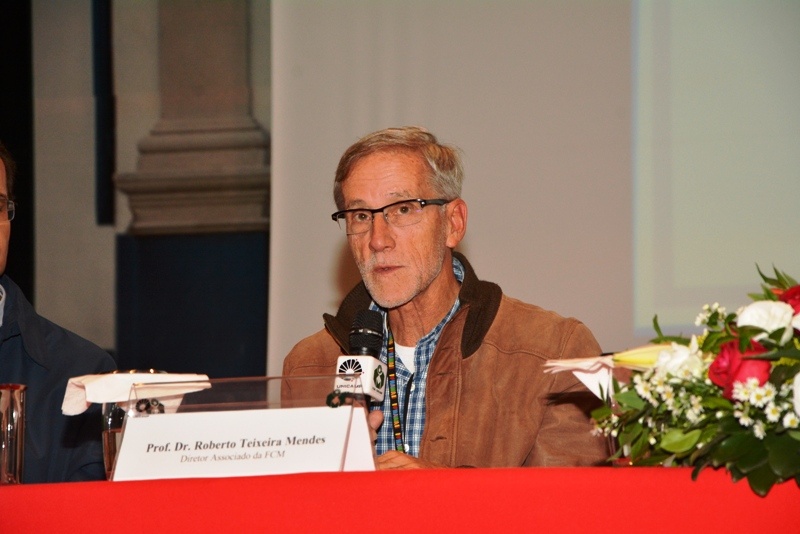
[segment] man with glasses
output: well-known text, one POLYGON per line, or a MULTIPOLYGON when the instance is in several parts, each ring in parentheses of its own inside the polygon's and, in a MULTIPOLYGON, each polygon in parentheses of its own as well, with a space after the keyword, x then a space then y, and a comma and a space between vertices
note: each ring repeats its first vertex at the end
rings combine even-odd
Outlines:
POLYGON ((463 170, 457 149, 439 143, 435 136, 421 128, 407 127, 377 131, 356 142, 342 155, 335 175, 334 198, 338 211, 331 216, 344 231, 363 281, 346 297, 335 316, 324 314, 325 329, 298 343, 284 360, 284 376, 335 374, 337 356, 347 353, 349 330, 356 312, 370 307, 384 316, 384 344, 380 359, 388 365, 388 386, 383 405, 372 405, 367 421, 377 433, 377 466, 382 469, 426 467, 502 467, 558 465, 592 465, 606 460, 608 453, 603 439, 592 435, 588 412, 598 401, 569 373, 545 374, 543 365, 548 359, 598 356, 601 348, 584 324, 505 296, 497 284, 479 280, 466 258, 454 250, 466 234, 468 206, 460 196, 463 170))
POLYGON ((22 482, 31 483, 105 479, 101 440, 101 417, 97 405, 80 415, 68 417, 60 413, 67 382, 70 377, 113 371, 116 366, 111 356, 97 346, 38 315, 15 283, 5 273, 11 224, 15 214, 16 205, 12 199, 15 174, 15 163, 5 146, 0 142, 0 376, 0 383, 14 383, 27 385, 25 396, 25 444, 22 482))

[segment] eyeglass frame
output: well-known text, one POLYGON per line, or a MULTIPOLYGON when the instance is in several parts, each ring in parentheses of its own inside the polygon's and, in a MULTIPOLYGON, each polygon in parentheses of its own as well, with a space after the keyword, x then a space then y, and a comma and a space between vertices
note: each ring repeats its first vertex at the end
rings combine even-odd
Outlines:
MULTIPOLYGON (((10 222, 15 218, 16 203, 15 201, 7 199, 0 198, 0 206, 4 205, 5 203, 5 211, 8 217, 5 219, 0 215, 0 223, 1 222, 10 222)), ((0 214, 4 211, 0 208, 0 214)))
MULTIPOLYGON (((344 219, 347 213, 360 212, 370 212, 372 216, 370 223, 374 224, 375 214, 382 213, 386 222, 391 225, 388 220, 385 210, 390 207, 408 202, 416 202, 420 203, 420 210, 429 205, 443 206, 448 204, 455 199, 448 200, 440 198, 433 199, 410 198, 397 201, 386 205, 380 208, 354 208, 337 211, 331 215, 332 220, 338 224, 341 219, 344 219)), ((360 235, 369 231, 369 229, 358 233, 347 233, 347 226, 345 220, 345 232, 349 235, 360 235)))

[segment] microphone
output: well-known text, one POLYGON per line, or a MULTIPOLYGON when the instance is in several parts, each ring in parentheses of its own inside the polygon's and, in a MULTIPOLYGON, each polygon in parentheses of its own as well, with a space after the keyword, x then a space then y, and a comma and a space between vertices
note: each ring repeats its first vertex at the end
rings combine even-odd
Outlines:
POLYGON ((365 309, 358 312, 355 317, 350 332, 349 338, 351 355, 369 355, 373 357, 378 358, 383 345, 383 322, 382 315, 378 312, 373 310, 365 309))
POLYGON ((336 388, 343 392, 358 393, 356 386, 355 375, 360 375, 361 385, 364 395, 371 398, 373 402, 383 402, 387 373, 387 367, 378 358, 383 346, 383 319, 380 313, 373 310, 365 309, 358 312, 355 317, 349 334, 350 355, 339 356, 337 360, 337 369, 336 388))

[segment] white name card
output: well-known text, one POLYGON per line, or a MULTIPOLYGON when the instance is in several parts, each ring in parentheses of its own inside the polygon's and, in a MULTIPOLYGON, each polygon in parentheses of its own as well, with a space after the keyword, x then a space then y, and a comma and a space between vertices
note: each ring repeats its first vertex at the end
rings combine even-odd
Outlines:
POLYGON ((372 471, 375 466, 364 409, 333 409, 326 407, 304 408, 248 410, 163 414, 128 418, 112 477, 115 481, 178 478, 217 477, 340 471, 372 471))

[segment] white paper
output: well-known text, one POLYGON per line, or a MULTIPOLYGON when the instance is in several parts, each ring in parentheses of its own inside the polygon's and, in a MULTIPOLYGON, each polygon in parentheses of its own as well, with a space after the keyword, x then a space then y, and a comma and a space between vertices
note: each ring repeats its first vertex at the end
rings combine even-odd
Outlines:
POLYGON ((354 471, 372 471, 375 467, 366 419, 363 409, 314 407, 304 408, 249 410, 163 414, 127 418, 112 481, 207 477, 248 476, 307 472, 354 471))
MULTIPOLYGON (((66 415, 76 415, 84 412, 93 403, 124 402, 129 401, 132 385, 139 383, 158 383, 194 381, 203 382, 208 380, 207 375, 197 374, 141 373, 110 373, 97 375, 85 375, 69 379, 62 405, 62 412, 66 415)), ((197 387, 194 391, 202 389, 204 387, 197 387)))
POLYGON ((370 435, 367 419, 367 413, 365 409, 356 407, 353 411, 353 415, 350 427, 344 466, 344 471, 371 471, 375 470, 375 451, 372 445, 370 435))
POLYGON ((611 356, 599 356, 601 357, 571 359, 565 360, 551 360, 545 363, 545 372, 555 372, 570 371, 594 394, 600 399, 604 399, 608 396, 612 386, 612 371, 614 367, 614 363, 611 356))

